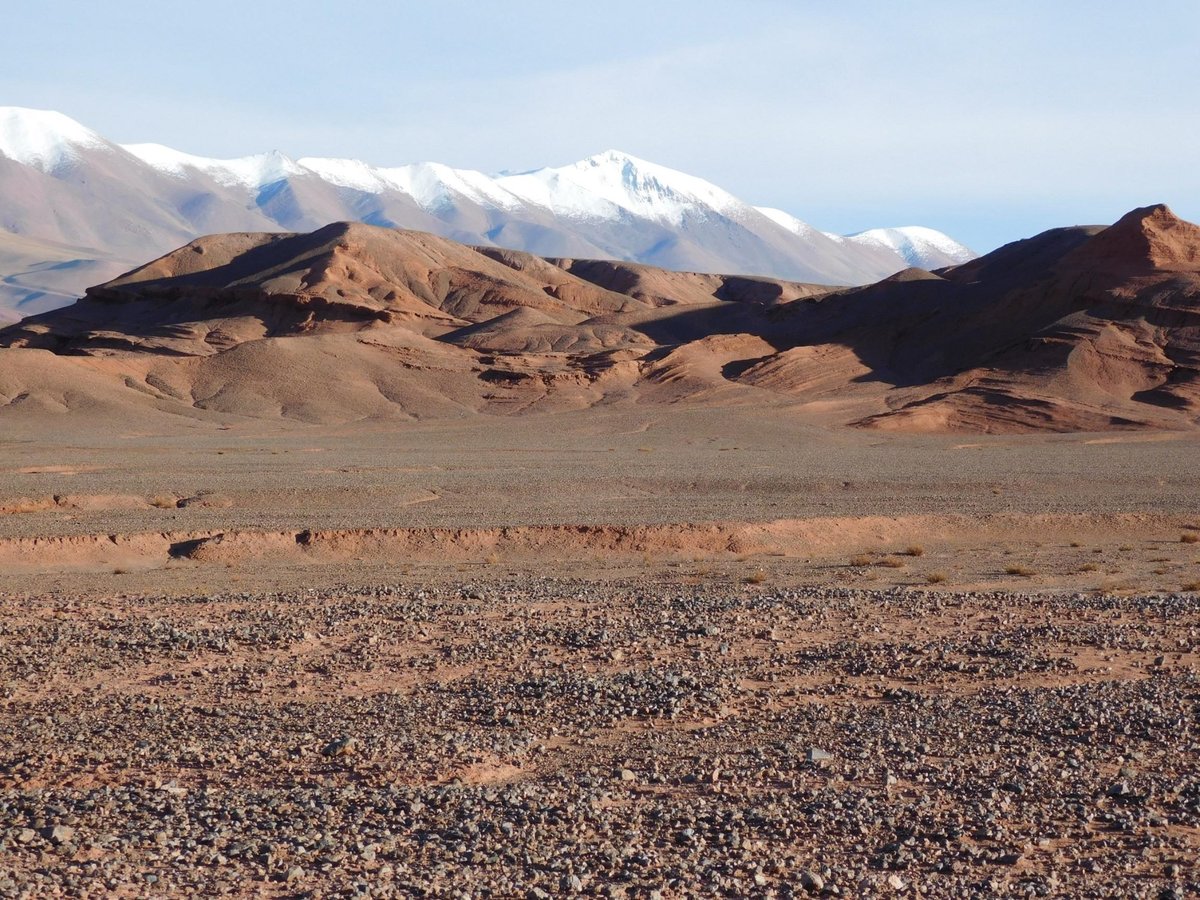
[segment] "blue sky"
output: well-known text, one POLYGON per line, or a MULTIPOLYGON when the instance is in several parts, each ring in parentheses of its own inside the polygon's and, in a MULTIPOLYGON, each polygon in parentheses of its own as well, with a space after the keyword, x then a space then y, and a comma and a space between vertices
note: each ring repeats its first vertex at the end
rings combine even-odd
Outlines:
POLYGON ((430 159, 491 172, 563 164, 612 147, 707 178, 752 203, 781 207, 826 230, 848 232, 881 225, 928 224, 983 250, 1055 225, 1111 221, 1134 206, 1167 201, 1183 216, 1200 220, 1200 2, 1160 0, 1154 3, 1043 2, 775 2, 629 2, 312 2, 308 0, 208 0, 192 4, 43 0, 6 10, 0 69, 0 103, 57 109, 120 142, 155 141, 205 156, 237 156, 275 148, 291 155, 348 156, 387 166, 430 159))

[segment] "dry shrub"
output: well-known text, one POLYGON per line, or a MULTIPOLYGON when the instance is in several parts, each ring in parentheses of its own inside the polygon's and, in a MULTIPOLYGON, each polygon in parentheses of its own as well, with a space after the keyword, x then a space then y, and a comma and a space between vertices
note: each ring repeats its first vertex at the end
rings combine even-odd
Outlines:
POLYGON ((161 509, 173 509, 178 508, 178 498, 170 495, 157 495, 150 500, 150 504, 154 507, 161 509))
POLYGON ((1193 582, 1188 582, 1181 585, 1181 590, 1187 592, 1200 592, 1200 581, 1191 581, 1193 582))
POLYGON ((1006 568, 1005 573, 1012 576, 1031 577, 1037 573, 1028 567, 1020 565, 1013 565, 1006 568))
POLYGON ((1099 570, 1099 565, 1094 563, 1089 563, 1080 567, 1080 572, 1094 572, 1099 570))
POLYGON ((940 572, 933 572, 928 574, 926 578, 927 583, 932 584, 940 584, 945 582, 948 580, 948 576, 944 573, 939 571, 940 572))
POLYGON ((1181 543, 1190 544, 1200 543, 1200 533, 1190 532, 1186 532, 1181 535, 1180 539, 1181 543))
POLYGON ((865 554, 860 554, 853 557, 849 560, 849 565, 853 567, 863 567, 871 565, 874 559, 870 556, 865 554))
POLYGON ((908 547, 904 552, 905 555, 912 557, 920 557, 924 555, 925 549, 920 545, 915 544, 908 547))
POLYGON ((767 578, 766 573, 761 569, 752 573, 745 578, 745 582, 749 584, 761 584, 765 582, 767 578))
POLYGON ((882 560, 878 563, 879 566, 895 569, 905 568, 906 564, 904 560, 894 557, 890 557, 882 560))

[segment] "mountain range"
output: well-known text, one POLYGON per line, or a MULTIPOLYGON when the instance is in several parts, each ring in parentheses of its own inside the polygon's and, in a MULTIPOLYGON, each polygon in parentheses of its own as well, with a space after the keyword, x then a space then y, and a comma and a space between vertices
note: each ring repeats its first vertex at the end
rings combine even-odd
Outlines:
POLYGON ((708 410, 748 403, 798 421, 891 430, 988 432, 1194 429, 1200 421, 1200 229, 1160 205, 1134 210, 1113 225, 1060 228, 1010 244, 975 260, 931 271, 911 267, 868 286, 840 288, 758 277, 685 273, 619 261, 550 258, 489 246, 469 246, 432 234, 343 221, 306 233, 244 232, 201 237, 89 292, 77 304, 33 316, 0 331, 0 417, 9 425, 97 416, 106 428, 179 427, 184 421, 336 424, 509 415, 614 406, 698 405, 708 410))
POLYGON ((60 113, 4 106, 0 111, 0 319, 14 319, 69 303, 89 287, 199 236, 216 232, 301 232, 342 221, 419 230, 471 244, 521 250, 546 257, 626 260, 674 270, 763 276, 815 283, 850 285, 868 283, 913 265, 928 269, 965 262, 973 252, 940 232, 920 227, 880 228, 847 237, 826 233, 781 210, 752 206, 707 181, 612 150, 567 166, 496 176, 430 163, 381 169, 356 160, 288 157, 277 152, 230 160, 208 159, 154 144, 119 145, 60 113))

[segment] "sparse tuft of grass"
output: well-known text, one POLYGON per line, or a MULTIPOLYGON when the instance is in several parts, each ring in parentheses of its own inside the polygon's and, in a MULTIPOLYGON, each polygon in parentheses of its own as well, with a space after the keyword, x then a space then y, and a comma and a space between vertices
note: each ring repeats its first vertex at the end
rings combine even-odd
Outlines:
POLYGON ((129 574, 129 570, 125 568, 121 567, 113 568, 113 575, 124 575, 129 574))
POLYGON ((879 561, 878 565, 889 568, 898 569, 903 568, 907 565, 905 561, 896 557, 889 557, 879 561))
POLYGON ((178 498, 170 495, 157 495, 150 500, 151 506, 161 509, 173 509, 178 508, 178 498))
POLYGON ((912 557, 922 557, 925 553, 925 549, 920 545, 915 544, 910 546, 904 551, 904 555, 912 557))
POLYGON ((764 583, 768 577, 763 570, 758 570, 745 577, 745 583, 757 585, 764 583))
POLYGON ((501 560, 501 559, 498 553, 493 551, 485 558, 485 562, 489 565, 493 566, 498 564, 501 560))
POLYGON ((1013 565, 1007 567, 1005 571, 1007 575, 1026 577, 1032 577, 1037 573, 1033 570, 1023 565, 1013 565))
POLYGON ((1072 548, 1078 548, 1083 547, 1081 543, 1077 541, 1072 541, 1069 546, 1072 548))
POLYGON ((853 567, 863 567, 871 565, 873 560, 871 556, 864 554, 860 554, 853 557, 849 560, 849 565, 853 567))
POLYGON ((1187 592, 1200 592, 1200 581, 1191 581, 1193 582, 1188 582, 1181 585, 1181 590, 1187 592))
POLYGON ((1186 532, 1181 535, 1180 540, 1181 543, 1190 544, 1200 543, 1200 533, 1190 532, 1186 532))
POLYGON ((926 578, 927 583, 932 584, 940 584, 945 582, 948 580, 948 576, 944 573, 939 571, 940 572, 933 572, 928 574, 926 578))
POLYGON ((1099 565, 1094 563, 1087 563, 1080 567, 1080 572, 1094 572, 1099 570, 1099 565))
POLYGON ((1134 548, 1129 545, 1122 545, 1118 547, 1118 552, 1131 552, 1134 548))

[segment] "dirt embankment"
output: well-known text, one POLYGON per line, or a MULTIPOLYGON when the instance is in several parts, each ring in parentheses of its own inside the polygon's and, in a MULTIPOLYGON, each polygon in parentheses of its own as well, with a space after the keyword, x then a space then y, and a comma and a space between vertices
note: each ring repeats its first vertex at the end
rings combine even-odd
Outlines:
POLYGON ((424 563, 482 561, 590 560, 626 557, 650 557, 658 560, 736 557, 830 557, 871 548, 902 553, 915 539, 945 544, 1020 538, 1034 532, 1111 535, 1189 527, 1188 523, 1171 516, 1139 514, 1033 516, 1012 514, 974 518, 961 516, 823 517, 755 522, 722 522, 651 525, 529 525, 487 528, 384 528, 265 531, 247 530, 98 534, 0 539, 0 567, 11 572, 53 572, 125 567, 150 568, 181 562, 200 564, 334 564, 355 561, 424 563))

